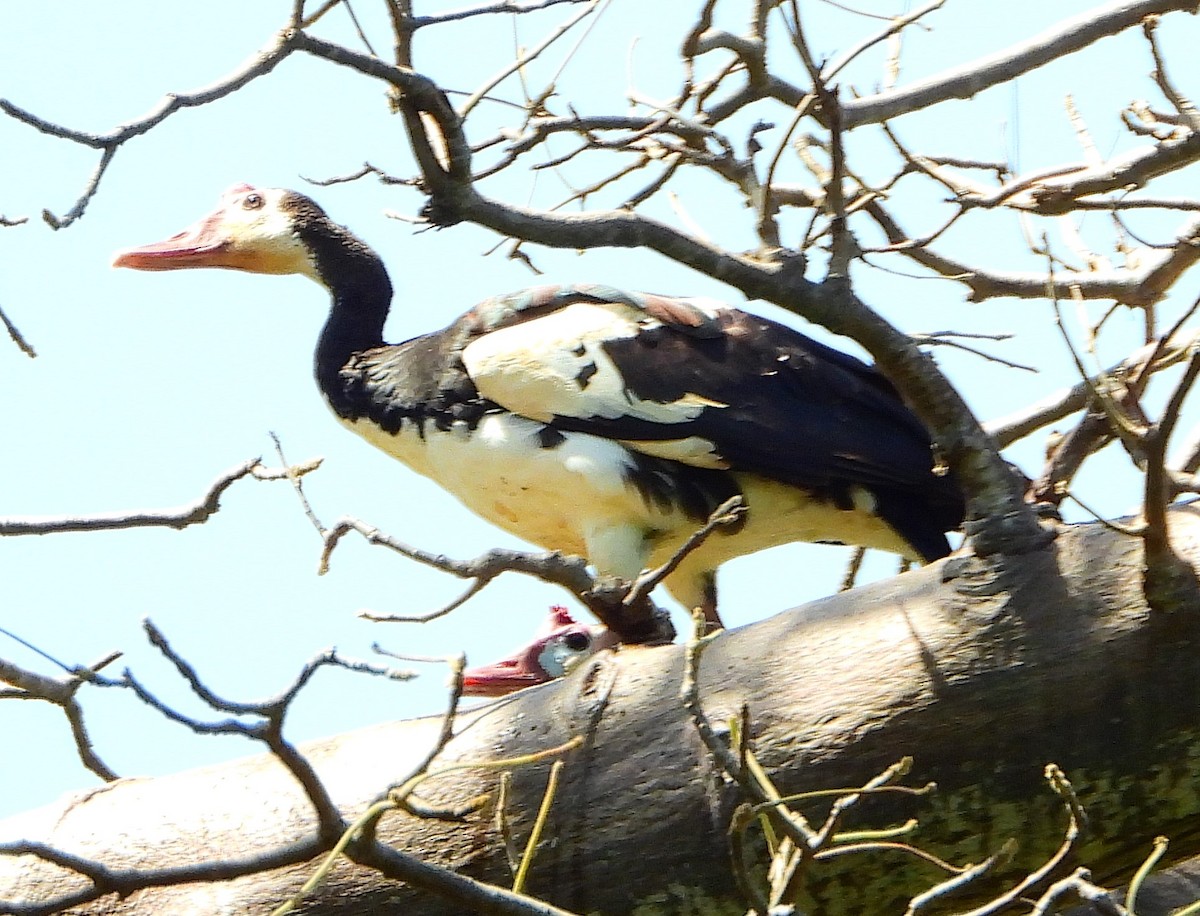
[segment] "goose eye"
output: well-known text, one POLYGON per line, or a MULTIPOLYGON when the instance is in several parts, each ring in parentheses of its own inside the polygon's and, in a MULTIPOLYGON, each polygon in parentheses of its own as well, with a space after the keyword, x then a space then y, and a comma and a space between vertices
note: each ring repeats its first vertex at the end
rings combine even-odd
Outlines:
POLYGON ((264 203, 263 197, 257 193, 250 193, 244 198, 243 205, 244 209, 251 210, 258 209, 262 207, 264 203))
POLYGON ((565 635, 564 642, 567 648, 573 651, 582 651, 588 648, 591 641, 588 634, 580 632, 573 632, 565 635))

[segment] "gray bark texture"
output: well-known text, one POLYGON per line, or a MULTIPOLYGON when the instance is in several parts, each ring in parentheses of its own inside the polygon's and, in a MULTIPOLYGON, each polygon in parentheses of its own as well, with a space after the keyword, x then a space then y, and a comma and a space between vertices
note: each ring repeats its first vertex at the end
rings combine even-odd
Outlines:
MULTIPOLYGON (((959 557, 804 606, 719 636, 701 658, 701 696, 712 723, 721 728, 747 705, 753 751, 783 792, 859 786, 906 754, 915 760, 907 785, 936 781, 938 791, 926 797, 877 796, 856 805, 841 829, 879 828, 917 817, 921 827, 905 840, 958 864, 978 863, 1013 837, 1020 849, 1000 879, 952 902, 964 910, 1042 864, 1061 844, 1067 821, 1061 801, 1046 787, 1044 766, 1056 762, 1074 784, 1088 816, 1084 840, 1069 866, 1088 865, 1096 882, 1110 886, 1126 881, 1160 833, 1172 837, 1169 862, 1200 854, 1200 608, 1152 615, 1142 596, 1141 542, 1099 524, 1066 528, 1048 548, 1019 557, 959 557)), ((529 893, 578 913, 746 912, 731 878, 727 829, 740 789, 718 771, 679 699, 684 654, 680 645, 607 652, 564 681, 523 692, 460 717, 457 735, 436 765, 528 754, 582 735, 585 745, 570 754, 531 876, 529 893)), ((251 855, 311 836, 314 818, 301 790, 275 759, 258 757, 155 779, 125 779, 0 823, 0 843, 31 839, 116 868, 159 867, 251 855)), ((302 748, 345 815, 352 819, 388 785, 403 777, 435 741, 438 719, 382 724, 302 748)), ((910 897, 947 876, 903 851, 871 851, 816 862, 809 874, 806 912, 827 914, 902 914, 910 897)), ((309 862, 229 881, 144 889, 119 900, 114 894, 71 911, 91 914, 262 913, 290 896, 314 870, 309 862)), ((390 813, 380 824, 379 837, 421 860, 507 887, 512 880, 492 818, 487 811, 456 824, 390 813)), ((300 913, 446 914, 466 912, 465 906, 343 860, 300 913)), ((0 901, 28 903, 52 899, 86 880, 30 856, 0 856, 0 901)), ((515 770, 509 811, 522 844, 541 800, 549 763, 515 770)), ((451 804, 497 788, 496 772, 462 770, 422 786, 425 800, 451 804)), ((1200 511, 1179 508, 1170 515, 1176 549, 1194 565, 1200 556, 1200 511)), ((819 825, 828 800, 802 809, 819 825)))

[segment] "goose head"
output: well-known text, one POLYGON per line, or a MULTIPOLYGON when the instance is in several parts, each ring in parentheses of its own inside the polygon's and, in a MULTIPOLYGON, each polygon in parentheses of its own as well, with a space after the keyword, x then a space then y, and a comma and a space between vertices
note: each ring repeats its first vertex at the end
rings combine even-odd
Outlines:
POLYGON ((463 695, 497 697, 562 677, 568 674, 587 658, 602 650, 617 645, 617 636, 605 628, 576 623, 564 607, 556 606, 551 609, 549 620, 532 642, 509 657, 491 664, 469 669, 463 675, 463 695))
POLYGON ((230 188, 221 197, 217 208, 181 232, 165 240, 120 251, 114 257, 113 266, 152 271, 213 267, 267 274, 301 274, 324 283, 318 272, 312 244, 304 238, 309 226, 333 227, 324 211, 309 198, 287 189, 260 189, 244 183, 230 188))

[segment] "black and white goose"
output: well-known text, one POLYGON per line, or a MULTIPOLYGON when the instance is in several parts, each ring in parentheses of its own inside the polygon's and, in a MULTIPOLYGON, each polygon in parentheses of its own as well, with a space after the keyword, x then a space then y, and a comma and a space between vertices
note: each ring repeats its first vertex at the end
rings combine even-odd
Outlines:
POLYGON ((618 643, 617 635, 603 627, 576 623, 564 606, 552 606, 548 619, 535 635, 531 642, 499 661, 465 670, 462 677, 463 696, 498 697, 566 676, 599 651, 615 647, 618 643))
POLYGON ((114 265, 145 270, 220 267, 270 274, 304 274, 329 289, 333 303, 316 349, 315 372, 320 389, 339 421, 375 445, 441 485, 477 514, 534 545, 584 556, 601 573, 628 578, 665 561, 723 500, 740 493, 749 511, 686 558, 664 584, 685 607, 702 607, 710 624, 717 626, 715 571, 731 558, 795 540, 870 546, 928 562, 949 552, 945 534, 963 520, 963 498, 952 476, 934 472, 929 434, 874 368, 772 321, 708 300, 623 292, 603 286, 542 287, 484 301, 441 330, 392 346, 382 340, 393 289, 380 257, 301 193, 240 185, 227 191, 214 212, 169 240, 117 253, 114 265))

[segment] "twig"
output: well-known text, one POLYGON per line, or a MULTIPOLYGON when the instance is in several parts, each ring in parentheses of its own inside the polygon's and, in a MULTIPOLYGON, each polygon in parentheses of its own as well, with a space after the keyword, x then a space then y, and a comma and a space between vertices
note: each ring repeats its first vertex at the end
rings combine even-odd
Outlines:
POLYGON ((301 176, 307 183, 320 187, 327 187, 345 183, 351 183, 373 174, 382 185, 393 185, 412 186, 417 183, 415 179, 397 177, 389 174, 369 162, 364 162, 362 167, 353 173, 321 179, 317 179, 301 176))
MULTIPOLYGON (((234 482, 248 476, 264 480, 277 479, 281 473, 263 467, 258 458, 246 460, 223 473, 211 484, 206 494, 193 502, 182 506, 151 511, 116 512, 83 517, 19 516, 0 519, 0 536, 40 535, 65 532, 83 532, 127 529, 143 527, 167 527, 178 529, 205 522, 220 509, 220 498, 234 482)), ((297 476, 314 469, 320 462, 290 468, 288 472, 297 476)))
POLYGON ((394 622, 403 623, 427 623, 445 616, 463 605, 481 591, 490 583, 491 579, 481 577, 472 582, 464 592, 448 603, 426 614, 418 615, 385 614, 367 610, 363 610, 358 613, 358 618, 372 622, 390 623, 394 622))
POLYGON ((105 134, 95 134, 74 130, 46 121, 6 99, 0 99, 0 110, 9 116, 45 134, 102 151, 101 158, 76 202, 64 216, 59 217, 47 210, 43 211, 43 219, 55 229, 66 228, 82 215, 118 149, 128 140, 146 133, 178 111, 207 104, 227 96, 271 71, 296 48, 288 40, 289 33, 285 31, 266 45, 246 64, 220 81, 190 93, 171 93, 164 97, 152 111, 138 119, 127 122, 105 134))
MULTIPOLYGON (((680 686, 680 698, 684 708, 688 713, 699 736, 719 767, 739 784, 753 803, 774 802, 781 797, 752 755, 747 753, 744 762, 734 755, 728 746, 716 732, 703 709, 699 694, 699 663, 704 650, 717 634, 704 635, 705 623, 702 615, 695 612, 693 633, 685 645, 683 676, 680 686)), ((807 848, 815 833, 801 814, 785 808, 771 807, 772 816, 787 836, 799 847, 807 848)))
POLYGON ((839 593, 851 590, 854 586, 866 554, 866 548, 860 546, 854 548, 849 562, 838 589, 839 593))
POLYGON ((829 63, 821 70, 820 77, 823 82, 828 83, 843 69, 868 49, 894 35, 945 4, 946 0, 932 0, 916 10, 890 20, 882 30, 864 39, 852 48, 844 53, 835 61, 829 63))
POLYGON ((371 544, 384 547, 407 558, 463 579, 472 579, 486 582, 505 572, 519 572, 561 585, 574 592, 585 593, 595 584, 583 559, 554 553, 536 554, 503 549, 493 549, 471 561, 459 561, 410 546, 356 518, 344 516, 326 531, 318 571, 322 575, 328 572, 333 551, 347 533, 356 532, 371 544))
POLYGON ((276 453, 287 478, 291 482, 305 514, 308 519, 320 536, 325 537, 325 530, 315 513, 303 490, 302 475, 298 468, 293 468, 287 461, 278 435, 273 431, 269 431, 269 435, 275 447, 276 453))
POLYGON ((1146 468, 1143 514, 1145 520, 1144 541, 1144 589, 1147 602, 1151 608, 1160 612, 1171 611, 1195 600, 1200 591, 1200 582, 1192 565, 1176 553, 1170 544, 1167 505, 1172 496, 1166 465, 1166 454, 1170 438, 1181 412, 1184 400, 1200 375, 1200 348, 1195 348, 1187 368, 1168 401, 1160 421, 1152 426, 1143 438, 1146 468))
POLYGON ((1153 842, 1153 848, 1151 852, 1142 863, 1129 883, 1124 904, 1131 914, 1137 911, 1137 898, 1140 892, 1142 885, 1167 850, 1169 842, 1165 836, 1157 836, 1153 842))
MULTIPOLYGON (((821 789, 780 796, 776 799, 751 806, 754 814, 779 805, 831 797, 837 802, 842 802, 841 809, 858 802, 857 796, 869 795, 899 794, 919 797, 929 795, 937 790, 937 784, 932 782, 920 787, 885 784, 890 779, 907 774, 911 768, 912 759, 906 756, 862 787, 821 789)), ((833 833, 824 826, 821 832, 826 833, 826 839, 832 838, 842 842, 858 841, 861 837, 857 834, 833 833)), ((868 831, 872 834, 894 835, 897 831, 904 833, 912 830, 912 824, 907 824, 900 828, 885 828, 881 831, 868 831)))
POLYGON ((734 521, 742 513, 741 497, 733 497, 714 510, 704 525, 690 535, 665 564, 640 576, 632 583, 590 574, 584 559, 555 552, 536 554, 495 548, 472 561, 460 561, 414 548, 355 518, 343 517, 326 532, 319 567, 319 574, 327 573, 333 550, 344 536, 352 531, 357 532, 370 543, 388 548, 405 557, 471 582, 465 593, 443 607, 424 615, 395 615, 364 611, 359 617, 376 622, 425 622, 445 615, 478 593, 493 579, 506 572, 520 573, 566 588, 625 642, 669 641, 673 634, 668 620, 648 600, 648 594, 721 525, 734 521))
POLYGON ((237 716, 256 716, 263 720, 258 723, 247 723, 234 719, 212 722, 203 722, 179 712, 158 699, 127 670, 118 686, 128 686, 146 703, 169 719, 185 725, 198 734, 233 734, 264 742, 302 787, 317 816, 319 841, 323 844, 333 843, 346 829, 345 822, 325 787, 310 764, 283 735, 283 723, 291 704, 316 671, 323 667, 332 666, 397 680, 406 680, 413 677, 412 673, 344 659, 333 650, 321 652, 304 665, 290 686, 273 698, 250 703, 225 700, 205 685, 192 665, 173 649, 162 632, 147 619, 143 625, 150 641, 173 665, 195 694, 213 709, 237 716))
POLYGON ((1068 814, 1068 824, 1064 839, 1058 850, 1039 868, 1032 872, 1010 889, 987 903, 960 916, 989 916, 1001 912, 1047 879, 1067 858, 1073 851, 1080 838, 1084 815, 1071 785, 1062 772, 1055 764, 1048 764, 1045 769, 1045 777, 1053 791, 1059 795, 1068 814))
POLYGON ((781 241, 777 226, 774 219, 777 206, 774 197, 775 173, 794 132, 801 122, 808 114, 817 100, 817 95, 811 92, 806 94, 797 107, 770 161, 761 190, 761 200, 758 210, 758 221, 759 233, 765 245, 779 248, 781 241))
POLYGON ((486 15, 503 14, 522 14, 540 11, 564 3, 572 3, 589 2, 589 0, 524 0, 498 0, 498 2, 490 3, 439 14, 412 17, 410 24, 413 30, 486 15))
POLYGON ((1007 334, 996 335, 990 334, 967 334, 959 332, 934 332, 923 334, 918 333, 912 335, 914 342, 921 344, 946 346, 956 348, 1004 366, 1037 374, 1037 368, 998 356, 992 354, 954 339, 956 337, 996 340, 998 341, 1011 339, 1013 335, 1007 334))
POLYGON ((468 98, 459 111, 459 119, 465 119, 473 108, 497 86, 505 79, 535 59, 582 20, 593 13, 605 0, 590 0, 585 7, 553 31, 538 45, 526 53, 518 55, 512 63, 507 65, 498 73, 487 81, 468 98))
POLYGON ((12 685, 16 690, 0 692, 0 698, 42 700, 60 707, 68 721, 79 758, 84 767, 106 782, 110 782, 120 777, 96 753, 85 725, 83 710, 75 695, 84 684, 97 681, 97 673, 120 657, 121 652, 111 652, 89 666, 67 666, 15 634, 0 628, 1 632, 62 668, 69 674, 64 678, 52 678, 22 668, 4 659, 0 659, 0 681, 12 685))
POLYGON ((21 333, 4 312, 3 308, 0 308, 0 322, 4 327, 10 338, 18 347, 24 353, 31 358, 36 358, 37 354, 33 347, 21 333))
POLYGON ((1131 916, 1130 911, 1115 902, 1107 890, 1092 883, 1090 871, 1085 868, 1078 868, 1070 875, 1051 884, 1030 910, 1028 916, 1046 916, 1054 902, 1070 892, 1089 904, 1102 916, 1131 916))
POLYGON ((997 418, 984 424, 984 429, 995 438, 1001 449, 1040 429, 1086 407, 1096 387, 1102 384, 1105 379, 1122 379, 1134 374, 1147 376, 1182 362, 1200 338, 1200 331, 1182 337, 1166 339, 1166 344, 1148 344, 1133 353, 1121 362, 1096 375, 1092 375, 1069 388, 1052 393, 1036 403, 1014 414, 997 418))
MULTIPOLYGON (((392 677, 406 678, 409 674, 342 659, 331 651, 317 656, 305 666, 290 687, 274 698, 257 703, 239 703, 222 699, 203 684, 194 668, 173 649, 160 631, 147 621, 145 627, 151 641, 169 659, 196 694, 220 711, 257 715, 266 720, 260 724, 246 724, 234 719, 205 724, 173 710, 150 693, 127 670, 121 679, 98 678, 93 671, 88 679, 102 686, 130 688, 145 702, 170 719, 187 725, 199 733, 239 734, 264 742, 302 787, 318 818, 317 834, 287 846, 255 852, 253 856, 159 869, 117 869, 36 843, 20 842, 0 845, 0 855, 33 855, 90 879, 91 886, 65 893, 42 907, 27 907, 20 912, 53 913, 114 893, 124 896, 142 888, 204 881, 215 882, 299 864, 327 849, 345 834, 346 826, 325 788, 306 759, 282 735, 283 719, 292 701, 318 668, 328 665, 392 677)), ((405 881, 453 897, 456 888, 469 900, 479 892, 477 883, 442 870, 430 874, 428 866, 381 852, 391 875, 399 871, 405 881)), ((527 912, 511 908, 496 911, 516 914, 527 912)), ((560 913, 549 909, 535 912, 560 913)))
POLYGON ((562 760, 555 760, 552 764, 543 798, 529 836, 519 867, 515 876, 512 889, 514 893, 524 893, 525 884, 537 850, 537 846, 549 814, 564 764, 562 760))
MULTIPOLYGON (((1193 103, 1176 89, 1167 75, 1165 64, 1157 38, 1158 17, 1148 17, 1142 21, 1143 32, 1149 44, 1154 62, 1153 78, 1166 99, 1171 103, 1181 118, 1193 132, 1200 132, 1200 114, 1193 103)), ((1132 903, 1128 908, 1133 909, 1132 903)))
POLYGON ((494 823, 503 843, 510 871, 515 875, 520 866, 521 858, 507 813, 507 808, 512 794, 512 771, 504 771, 500 775, 497 793, 494 823))
MULTIPOLYGON (((1144 306, 1161 300, 1173 283, 1200 258, 1200 247, 1193 242, 1198 230, 1190 223, 1181 230, 1167 252, 1156 258, 1145 258, 1139 269, 1112 269, 1067 274, 1060 279, 1061 284, 1081 299, 1117 300, 1131 306, 1144 306)), ((873 201, 864 208, 880 227, 897 252, 944 278, 963 283, 970 289, 969 301, 976 302, 1003 296, 1028 299, 1043 299, 1046 292, 1046 274, 1037 272, 1010 272, 985 270, 937 253, 930 248, 913 246, 909 235, 878 201, 873 201)))
MULTIPOLYGON (((522 916, 537 914, 544 916, 572 916, 568 912, 509 891, 476 882, 445 869, 425 865, 413 857, 390 848, 374 839, 377 823, 384 814, 397 809, 411 811, 409 797, 421 781, 465 769, 499 769, 530 765, 575 749, 583 742, 577 737, 561 745, 542 751, 502 760, 462 762, 416 776, 388 793, 386 797, 372 804, 353 824, 347 825, 319 866, 297 893, 275 910, 271 916, 281 916, 292 911, 310 894, 322 884, 340 857, 344 855, 357 862, 376 868, 388 876, 412 881, 411 872, 416 866, 428 875, 427 868, 446 880, 442 884, 456 892, 445 894, 463 905, 474 902, 476 908, 486 900, 492 906, 482 907, 484 911, 522 916)), ((487 800, 483 797, 472 800, 472 810, 476 810, 487 800)))
POLYGON ((442 718, 442 723, 438 737, 426 755, 400 783, 408 782, 419 775, 425 773, 449 743, 454 733, 454 725, 463 690, 463 674, 466 663, 465 655, 459 654, 449 660, 451 673, 450 690, 448 696, 448 707, 442 718))
POLYGON ((357 16, 354 11, 352 6, 350 0, 341 0, 352 23, 357 35, 370 54, 375 57, 376 53, 362 27, 357 16))
POLYGON ((700 547, 718 527, 736 522, 747 511, 742 497, 738 495, 729 498, 714 510, 703 525, 691 534, 667 561, 662 566, 644 573, 633 583, 623 602, 626 606, 632 606, 646 598, 651 591, 676 570, 681 562, 690 554, 700 547))
POLYGON ((1099 9, 1093 9, 1071 19, 1067 19, 1024 42, 966 65, 939 73, 905 87, 846 102, 843 119, 844 127, 849 130, 866 124, 889 120, 949 99, 969 98, 992 86, 1008 82, 1050 62, 1067 56, 1099 40, 1139 25, 1146 16, 1178 10, 1189 11, 1193 8, 1192 0, 1142 0, 1135 2, 1116 0, 1099 9))
POLYGON ((111 894, 125 896, 149 887, 175 886, 189 883, 218 882, 300 864, 310 859, 321 851, 315 839, 310 838, 286 846, 264 851, 259 849, 244 858, 209 860, 201 863, 161 868, 116 868, 36 842, 20 841, 0 844, 0 856, 33 856, 83 876, 92 883, 88 886, 64 892, 56 898, 22 906, 21 913, 49 915, 59 913, 111 894))
MULTIPOLYGON (((823 847, 835 837, 835 831, 844 813, 859 802, 863 794, 871 794, 880 789, 889 788, 888 783, 905 776, 911 771, 913 761, 911 757, 905 757, 871 779, 860 789, 837 791, 837 796, 828 813, 825 821, 810 842, 814 851, 823 847)), ((930 784, 918 791, 907 787, 902 787, 904 794, 923 794, 934 791, 936 785, 930 784)), ((828 794, 831 790, 823 790, 823 794, 828 794)))
POLYGON ((1016 841, 1010 838, 1003 843, 999 851, 978 864, 964 869, 954 869, 957 873, 952 877, 911 898, 904 916, 913 916, 930 905, 968 887, 973 883, 1007 865, 1015 855, 1018 845, 1016 841))

